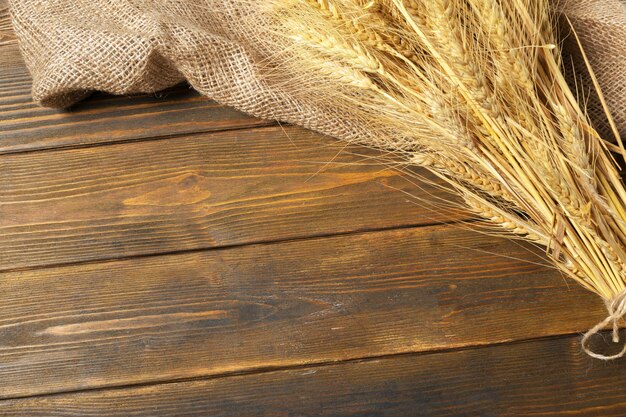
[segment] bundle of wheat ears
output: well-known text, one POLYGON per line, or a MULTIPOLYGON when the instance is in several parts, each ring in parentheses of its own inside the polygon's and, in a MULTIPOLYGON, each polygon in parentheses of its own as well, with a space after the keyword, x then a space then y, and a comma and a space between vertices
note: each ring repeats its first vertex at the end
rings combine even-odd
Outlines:
POLYGON ((275 75, 299 90, 295 94, 337 112, 350 123, 362 125, 374 133, 364 143, 392 152, 397 159, 427 168, 445 180, 459 194, 467 208, 483 218, 504 235, 540 244, 562 272, 605 300, 610 315, 584 336, 583 346, 594 358, 611 359, 624 355, 626 347, 617 355, 605 356, 587 350, 588 338, 610 323, 614 328, 614 341, 618 342, 618 322, 626 312, 626 193, 610 149, 623 153, 617 129, 613 129, 619 146, 610 145, 598 136, 564 79, 555 29, 555 17, 545 0, 278 0, 271 2, 274 30, 289 43, 277 42, 274 57, 275 75))
MULTIPOLYGON (((466 208, 485 219, 493 232, 542 246, 559 270, 605 300, 609 316, 583 336, 583 349, 594 357, 606 359, 621 357, 626 351, 610 356, 593 353, 587 346, 590 337, 608 325, 613 325, 613 339, 618 342, 618 324, 626 312, 626 195, 616 160, 626 155, 616 127, 606 112, 615 138, 601 138, 587 120, 583 97, 566 85, 556 31, 557 17, 550 0, 147 0, 125 1, 65 0, 12 0, 13 18, 27 64, 33 73, 35 99, 52 106, 67 106, 94 89, 120 93, 155 90, 186 78, 195 88, 217 100, 253 114, 301 124, 345 140, 385 150, 400 166, 422 165, 445 181, 466 208)), ((597 85, 595 93, 605 103, 597 85)))

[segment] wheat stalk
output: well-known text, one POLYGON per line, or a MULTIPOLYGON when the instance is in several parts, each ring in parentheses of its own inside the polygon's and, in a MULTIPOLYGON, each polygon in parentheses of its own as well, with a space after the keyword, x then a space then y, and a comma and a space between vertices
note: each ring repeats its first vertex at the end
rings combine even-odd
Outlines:
MULTIPOLYGON (((292 94, 346 116, 347 122, 366 124, 378 137, 363 143, 394 152, 398 159, 429 169, 446 180, 465 202, 466 208, 490 222, 494 230, 544 246, 558 269, 606 301, 610 316, 587 334, 583 341, 611 322, 617 339, 617 323, 626 312, 626 206, 626 192, 606 143, 596 134, 562 76, 554 21, 546 0, 269 0, 268 14, 273 15, 273 32, 287 40, 288 50, 275 56, 283 77, 294 80, 292 94)), ((626 352, 626 346, 620 354, 608 357, 588 352, 604 359, 618 357, 626 352)), ((285 42, 266 47, 284 50, 285 42)))

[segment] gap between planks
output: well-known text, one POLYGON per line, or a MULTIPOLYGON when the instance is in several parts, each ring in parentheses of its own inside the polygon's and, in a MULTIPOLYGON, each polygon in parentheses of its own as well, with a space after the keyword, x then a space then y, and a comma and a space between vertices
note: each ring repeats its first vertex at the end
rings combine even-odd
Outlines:
POLYGON ((401 225, 375 228, 364 228, 347 231, 332 233, 313 234, 305 236, 281 238, 273 240, 264 240, 244 242, 212 247, 206 247, 162 252, 104 258, 91 260, 55 263, 25 267, 10 268, 0 269, 0 274, 5 273, 22 272, 53 268, 73 266, 101 264, 125 260, 139 259, 163 256, 171 256, 203 252, 240 248, 248 246, 271 245, 276 244, 305 241, 312 239, 321 239, 346 236, 367 234, 398 230, 425 228, 439 226, 470 224, 481 222, 481 219, 474 217, 469 217, 466 219, 455 219, 447 221, 435 221, 427 223, 401 225))
MULTIPOLYGON (((264 366, 229 372, 225 372, 201 376, 185 377, 106 386, 76 389, 61 390, 29 395, 20 395, 8 396, 0 399, 0 407, 5 402, 24 399, 53 397, 90 392, 103 392, 148 387, 155 387, 192 382, 207 381, 237 377, 253 376, 286 371, 296 371, 301 370, 305 371, 328 367, 353 364, 370 363, 383 360, 416 357, 420 357, 478 350, 493 347, 498 347, 522 345, 533 342, 565 340, 581 336, 581 332, 569 332, 555 335, 524 338, 507 341, 499 341, 487 343, 477 343, 469 344, 459 347, 452 347, 448 348, 442 347, 424 351, 408 351, 390 354, 370 355, 331 361, 323 361, 281 366, 264 366)), ((599 333, 606 340, 611 331, 606 330, 599 333)))
MULTIPOLYGON (((280 250, 263 247, 165 257, 84 268, 66 268, 29 275, 19 274, 5 277, 5 294, 19 296, 5 305, 4 333, 22 333, 21 342, 5 346, 2 374, 6 384, 4 397, 27 396, 79 389, 126 385, 282 367, 288 367, 402 353, 432 351, 583 332, 595 322, 592 311, 602 314, 601 302, 580 288, 567 292, 557 276, 538 266, 506 261, 492 254, 480 255, 473 264, 466 265, 467 251, 491 244, 485 238, 475 241, 467 230, 450 241, 450 226, 441 226, 438 232, 426 233, 427 229, 337 238, 283 244, 280 250), (180 329, 172 313, 195 314, 198 318, 180 329), (426 249, 438 241, 449 262, 440 262, 437 254, 426 249), (205 313, 222 311, 224 316, 208 320, 205 313), (297 271, 291 267, 294 259, 304 260, 297 271), (56 307, 67 299, 67 307, 60 313, 56 307), (348 247, 355 249, 337 257, 348 247), (322 270, 311 277, 309 271, 322 270)), ((494 250, 510 253, 514 245, 502 239, 494 250)))
POLYGON ((310 236, 333 235, 339 233, 465 220, 473 216, 459 209, 436 205, 436 201, 449 198, 440 181, 422 170, 402 175, 386 165, 372 162, 378 155, 371 152, 346 152, 338 145, 310 131, 290 127, 288 137, 277 127, 179 138, 166 142, 146 142, 103 147, 0 157, 0 178, 2 200, 0 225, 6 233, 0 240, 0 266, 2 270, 159 253, 310 236), (424 197, 410 198, 416 192, 424 197))
POLYGON ((626 397, 620 388, 625 380, 623 364, 595 364, 591 358, 581 356, 577 338, 558 338, 511 345, 490 346, 485 348, 423 356, 406 356, 331 365, 308 369, 304 368, 225 378, 130 388, 114 389, 15 400, 1 403, 6 416, 27 417, 44 414, 58 416, 151 416, 156 412, 163 416, 196 416, 200 415, 231 416, 245 415, 274 416, 289 413, 302 416, 371 415, 399 416, 416 415, 448 417, 466 415, 521 417, 550 416, 601 416, 623 417, 626 410, 626 397))
MULTIPOLYGON (((215 130, 210 129, 159 135, 141 137, 118 140, 111 140, 99 142, 85 143, 79 143, 63 145, 56 145, 48 147, 42 147, 30 149, 22 149, 0 150, 0 158, 13 155, 31 154, 45 152, 60 152, 70 150, 86 149, 148 142, 165 141, 178 138, 189 137, 194 137, 209 134, 219 134, 225 132, 248 131, 265 131, 279 126, 284 127, 292 126, 290 124, 267 120, 267 124, 262 124, 250 126, 238 126, 226 127, 215 130)), ((207 102, 210 99, 206 98, 207 102)))

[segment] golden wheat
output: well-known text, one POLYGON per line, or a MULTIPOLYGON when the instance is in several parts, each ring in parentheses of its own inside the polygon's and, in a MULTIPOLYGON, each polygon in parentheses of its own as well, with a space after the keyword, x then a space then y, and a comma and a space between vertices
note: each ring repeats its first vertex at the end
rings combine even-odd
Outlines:
POLYGON ((584 338, 584 342, 604 325, 612 324, 617 338, 617 324, 626 310, 626 206, 626 193, 609 147, 595 132, 562 75, 557 41, 554 34, 555 21, 546 0, 272 0, 269 12, 274 16, 275 32, 290 40, 288 52, 276 56, 284 77, 298 79, 293 94, 342 114, 347 123, 365 124, 374 134, 362 142, 394 152, 399 160, 425 167, 445 179, 465 203, 467 208, 491 223, 496 231, 543 246, 561 271, 604 299, 610 315, 584 338))

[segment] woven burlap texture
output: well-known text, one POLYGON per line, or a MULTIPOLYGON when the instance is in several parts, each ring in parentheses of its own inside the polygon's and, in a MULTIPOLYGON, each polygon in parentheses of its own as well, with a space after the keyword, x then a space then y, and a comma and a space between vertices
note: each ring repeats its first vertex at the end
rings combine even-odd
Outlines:
MULTIPOLYGON (((265 51, 257 40, 274 34, 264 31, 270 20, 253 3, 234 0, 157 0, 153 3, 143 0, 12 0, 10 4, 14 26, 25 61, 33 76, 33 99, 44 106, 67 107, 95 91, 122 94, 153 92, 166 88, 185 80, 199 92, 223 104, 230 105, 255 116, 296 123, 343 139, 372 142, 372 134, 340 114, 316 106, 281 89, 281 81, 262 76, 258 71, 271 71, 270 51, 265 51)), ((562 4, 564 13, 572 22, 583 44, 622 135, 626 133, 626 0, 577 0, 562 4)), ((589 113, 603 135, 609 134, 600 104, 591 90, 592 85, 572 36, 566 36, 565 63, 573 62, 581 82, 576 83, 584 98, 589 101, 589 113)))
MULTIPOLYGON (((564 4, 564 13, 573 24, 601 88, 622 137, 626 137, 626 0, 572 0, 564 4)), ((583 94, 584 100, 588 101, 587 109, 599 132, 605 138, 612 138, 608 123, 598 97, 594 92, 592 82, 574 36, 570 35, 568 26, 563 24, 564 48, 566 70, 573 88, 577 85, 583 94), (572 65, 578 77, 574 78, 571 71, 572 65)))

